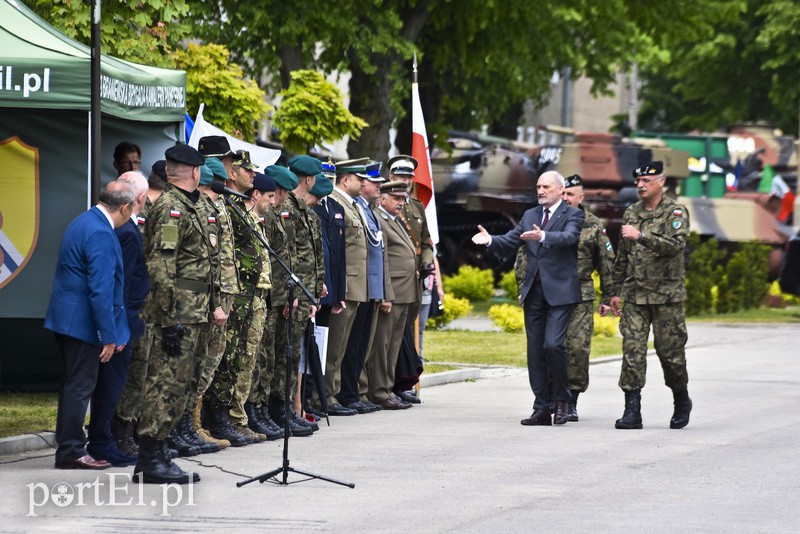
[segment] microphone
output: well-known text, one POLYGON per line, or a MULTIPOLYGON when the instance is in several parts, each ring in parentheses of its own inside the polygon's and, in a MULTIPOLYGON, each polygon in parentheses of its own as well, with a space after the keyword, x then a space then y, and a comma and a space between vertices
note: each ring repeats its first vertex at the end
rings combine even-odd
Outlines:
POLYGON ((231 189, 224 186, 221 182, 217 181, 213 181, 210 186, 211 190, 216 193, 226 195, 239 197, 245 199, 250 199, 250 197, 231 189))

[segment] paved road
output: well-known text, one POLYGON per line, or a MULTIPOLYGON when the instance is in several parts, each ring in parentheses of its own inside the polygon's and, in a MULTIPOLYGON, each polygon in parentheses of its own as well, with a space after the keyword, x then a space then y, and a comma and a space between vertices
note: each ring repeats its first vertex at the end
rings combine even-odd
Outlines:
MULTIPOLYGON (((290 439, 290 465, 357 484, 355 490, 316 480, 283 486, 255 483, 236 489, 235 482, 281 465, 281 449, 278 443, 261 444, 180 462, 199 471, 203 478, 190 495, 167 494, 169 502, 181 502, 162 515, 165 500, 159 486, 129 487, 124 485, 127 468, 99 473, 54 471, 52 451, 0 458, 0 479, 4 493, 0 506, 0 532, 230 531, 238 534, 268 530, 374 532, 378 531, 565 532, 599 531, 800 532, 800 409, 800 329, 796 326, 735 327, 690 325, 689 367, 690 392, 696 406, 689 427, 678 431, 667 429, 672 405, 656 359, 651 358, 643 401, 644 430, 636 431, 613 430, 613 421, 622 414, 623 396, 616 386, 619 361, 591 366, 591 388, 580 401, 581 422, 559 427, 524 428, 518 421, 529 414, 531 398, 524 372, 495 373, 493 378, 429 388, 423 392, 424 404, 405 411, 338 418, 312 438, 290 439), (70 505, 41 504, 60 481, 70 485, 62 496, 74 496, 70 505), (117 502, 133 501, 130 505, 108 506, 110 474, 119 474, 117 502), (103 487, 88 486, 83 493, 84 505, 78 506, 79 482, 93 482, 98 475, 103 487)), ((290 473, 291 482, 302 478, 290 473)))

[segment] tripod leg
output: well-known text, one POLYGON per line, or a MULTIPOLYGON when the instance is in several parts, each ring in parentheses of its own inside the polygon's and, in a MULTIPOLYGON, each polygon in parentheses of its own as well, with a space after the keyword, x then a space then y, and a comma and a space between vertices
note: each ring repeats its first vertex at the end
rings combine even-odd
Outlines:
POLYGON ((341 481, 323 476, 300 470, 288 466, 288 470, 298 474, 325 481, 333 483, 351 488, 355 488, 355 484, 341 481))
POLYGON ((284 470, 282 467, 268 472, 236 483, 236 487, 241 487, 249 483, 256 481, 263 483, 267 480, 273 477, 284 470))

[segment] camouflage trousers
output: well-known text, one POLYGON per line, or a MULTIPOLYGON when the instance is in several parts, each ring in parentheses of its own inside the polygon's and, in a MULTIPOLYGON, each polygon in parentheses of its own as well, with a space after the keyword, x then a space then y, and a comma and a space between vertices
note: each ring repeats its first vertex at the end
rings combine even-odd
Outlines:
POLYGON ((626 302, 624 306, 620 326, 620 330, 623 336, 623 359, 619 383, 619 387, 625 391, 637 390, 645 387, 647 340, 652 324, 654 337, 654 345, 664 373, 665 384, 675 392, 686 388, 688 381, 684 346, 687 340, 683 302, 662 304, 639 305, 626 302))
MULTIPOLYGON (((280 312, 276 323, 275 338, 275 365, 270 388, 270 396, 283 400, 286 386, 286 372, 287 336, 288 322, 280 312)), ((293 314, 291 340, 292 367, 289 371, 290 385, 290 396, 297 390, 297 371, 302 340, 308 319, 304 312, 303 318, 297 311, 293 314)))
POLYGON ((143 336, 132 341, 134 345, 123 392, 116 409, 116 416, 125 421, 135 421, 141 412, 141 402, 148 365, 148 355, 152 341, 154 329, 152 325, 146 325, 143 336))
MULTIPOLYGON (((214 376, 216 370, 224 354, 227 341, 227 330, 228 323, 219 326, 210 323, 208 327, 201 336, 200 345, 207 347, 206 356, 199 364, 199 373, 197 389, 198 398, 203 396, 207 390, 214 376)), ((221 300, 221 307, 229 313, 233 304, 234 296, 223 292, 221 300)), ((188 408, 192 410, 194 406, 188 408)))
POLYGON ((250 389, 249 402, 257 406, 267 405, 271 389, 271 383, 274 375, 276 362, 275 341, 277 319, 282 310, 282 307, 273 307, 267 309, 266 318, 262 338, 257 357, 255 368, 252 374, 252 381, 250 389))
POLYGON ((154 326, 141 405, 148 408, 141 410, 138 428, 139 435, 159 440, 166 439, 172 429, 184 413, 187 405, 187 396, 194 393, 194 385, 195 370, 198 362, 197 351, 200 333, 208 324, 184 324, 185 333, 180 342, 181 352, 176 356, 167 355, 163 347, 162 327, 154 326))
POLYGON ((268 292, 261 300, 259 310, 254 303, 252 317, 247 332, 240 363, 232 393, 232 400, 230 406, 230 416, 233 423, 247 426, 248 420, 243 404, 248 401, 251 390, 254 372, 262 343, 264 339, 266 318, 269 308, 268 292))
POLYGON ((242 294, 235 297, 233 310, 229 316, 227 324, 227 340, 225 352, 217 367, 212 380, 204 396, 204 401, 212 406, 231 408, 234 400, 234 391, 240 371, 249 368, 250 373, 253 369, 258 348, 263 331, 263 326, 266 315, 266 291, 257 291, 253 294, 242 294))
POLYGON ((594 322, 594 301, 585 301, 575 305, 566 333, 565 344, 569 387, 571 391, 585 392, 589 384, 589 359, 594 322))

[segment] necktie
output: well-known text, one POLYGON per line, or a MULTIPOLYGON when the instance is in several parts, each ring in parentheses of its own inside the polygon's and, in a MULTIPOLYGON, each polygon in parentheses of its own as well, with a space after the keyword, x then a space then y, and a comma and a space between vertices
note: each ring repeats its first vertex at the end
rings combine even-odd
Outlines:
POLYGON ((549 221, 549 216, 550 214, 549 209, 545 209, 544 212, 544 217, 541 225, 541 229, 545 228, 549 221))

